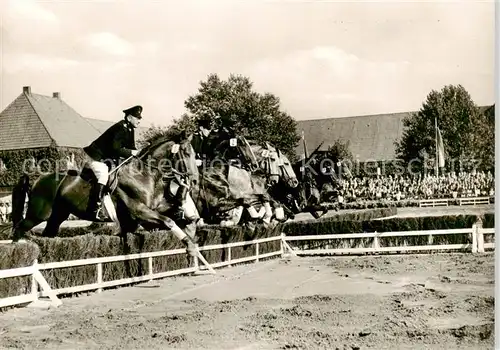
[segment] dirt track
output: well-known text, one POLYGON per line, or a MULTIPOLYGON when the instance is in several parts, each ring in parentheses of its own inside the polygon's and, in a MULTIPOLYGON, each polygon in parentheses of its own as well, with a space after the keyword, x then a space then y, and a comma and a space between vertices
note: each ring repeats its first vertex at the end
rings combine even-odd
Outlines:
POLYGON ((63 300, 64 304, 57 309, 47 310, 25 308, 12 310, 0 315, 0 348, 87 349, 143 349, 147 348, 218 349, 480 349, 493 348, 494 316, 494 255, 448 254, 402 256, 318 258, 296 258, 292 260, 275 260, 221 270, 214 276, 209 275, 171 278, 151 284, 106 291, 102 293, 63 300))

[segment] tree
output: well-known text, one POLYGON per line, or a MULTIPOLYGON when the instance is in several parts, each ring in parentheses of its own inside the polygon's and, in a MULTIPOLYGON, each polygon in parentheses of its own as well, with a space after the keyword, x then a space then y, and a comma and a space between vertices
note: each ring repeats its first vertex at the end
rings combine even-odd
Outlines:
POLYGON ((344 141, 336 139, 333 144, 329 145, 327 152, 327 156, 331 159, 336 162, 340 161, 350 165, 352 165, 354 158, 350 149, 350 140, 344 141))
POLYGON ((281 109, 279 98, 270 93, 259 93, 253 90, 253 84, 248 77, 231 74, 226 81, 220 79, 217 74, 210 74, 206 81, 201 82, 197 93, 188 97, 184 105, 192 115, 176 121, 172 127, 178 132, 189 128, 194 119, 205 113, 207 109, 213 111, 214 115, 220 116, 221 123, 246 137, 260 142, 268 141, 283 151, 292 159, 296 159, 295 149, 300 139, 296 130, 297 124, 293 118, 281 109))
POLYGON ((188 114, 185 113, 179 118, 174 119, 173 124, 167 127, 154 125, 150 126, 144 133, 141 138, 138 142, 139 147, 144 147, 148 143, 154 142, 158 138, 163 137, 167 137, 175 139, 183 136, 188 133, 191 133, 195 131, 195 127, 194 118, 188 114))
POLYGON ((436 135, 435 120, 441 133, 445 150, 446 168, 450 170, 458 170, 458 166, 465 166, 479 163, 476 161, 482 159, 484 150, 482 145, 477 142, 478 137, 485 137, 480 135, 479 130, 488 128, 485 123, 486 119, 463 86, 446 85, 440 92, 432 90, 428 95, 419 112, 413 114, 403 120, 404 130, 402 137, 396 144, 396 151, 397 157, 407 163, 418 166, 412 170, 422 170, 422 165, 429 161, 426 155, 431 158, 434 165, 436 150, 435 133, 436 135))
POLYGON ((471 142, 475 145, 478 150, 480 150, 479 155, 476 156, 480 163, 481 170, 489 170, 494 172, 495 162, 495 115, 494 104, 485 110, 475 121, 473 126, 474 132, 471 142))
POLYGON ((326 157, 332 160, 335 165, 336 172, 344 176, 351 176, 354 169, 354 162, 353 164, 354 157, 350 149, 350 140, 344 141, 338 139, 334 141, 334 143, 329 145, 326 155, 326 157), (339 167, 339 161, 341 165, 339 167))

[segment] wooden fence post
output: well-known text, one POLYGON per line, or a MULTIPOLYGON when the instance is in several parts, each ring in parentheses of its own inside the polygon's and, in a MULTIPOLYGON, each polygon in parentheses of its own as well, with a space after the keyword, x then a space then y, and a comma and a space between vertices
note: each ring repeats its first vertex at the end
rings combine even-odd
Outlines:
POLYGON ((477 239, 478 236, 477 235, 478 229, 477 231, 477 226, 478 225, 474 224, 472 226, 472 247, 471 252, 473 253, 477 253, 478 250, 477 239))
POLYGON ((103 289, 102 288, 101 286, 103 281, 102 276, 103 278, 103 272, 102 263, 98 263, 97 266, 97 282, 98 286, 97 293, 101 293, 103 289))
POLYGON ((226 260, 229 262, 228 267, 232 267, 231 261, 232 259, 232 251, 231 247, 228 247, 227 250, 227 256, 226 260))
MULTIPOLYGON (((380 247, 379 239, 378 236, 375 236, 373 240, 373 248, 374 250, 378 250, 380 247)), ((377 231, 374 232, 377 233, 377 231)))
POLYGON ((477 234, 477 252, 480 253, 484 253, 484 235, 482 231, 483 227, 483 223, 481 218, 478 218, 478 221, 476 222, 477 234))
POLYGON ((153 259, 154 258, 150 257, 148 259, 148 274, 150 277, 149 281, 152 281, 153 279, 153 273, 154 275, 153 268, 153 259))
POLYGON ((285 256, 284 238, 284 233, 282 231, 281 236, 280 244, 281 254, 281 258, 284 258, 285 256))
POLYGON ((196 249, 197 253, 196 257, 194 257, 194 266, 197 272, 198 271, 200 270, 199 265, 199 255, 200 253, 198 247, 199 249, 199 245, 197 244, 195 244, 196 249))
POLYGON ((33 298, 32 302, 36 302, 38 299, 38 285, 34 272, 38 269, 37 267, 38 263, 37 259, 35 259, 32 266, 33 266, 33 273, 31 276, 31 293, 33 297, 33 298))
POLYGON ((287 257, 289 256, 296 257, 297 255, 288 244, 286 241, 286 236, 283 232, 281 236, 282 253, 282 257, 287 257), (287 251, 287 253, 284 252, 287 251))

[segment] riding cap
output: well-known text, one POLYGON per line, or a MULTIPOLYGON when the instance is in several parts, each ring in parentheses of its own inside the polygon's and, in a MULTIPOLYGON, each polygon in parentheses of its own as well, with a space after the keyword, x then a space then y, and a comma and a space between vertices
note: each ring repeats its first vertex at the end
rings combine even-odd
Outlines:
POLYGON ((138 105, 136 106, 135 106, 125 110, 123 110, 123 113, 125 113, 125 116, 130 115, 131 115, 139 119, 142 119, 142 115, 141 114, 143 109, 142 106, 138 105))

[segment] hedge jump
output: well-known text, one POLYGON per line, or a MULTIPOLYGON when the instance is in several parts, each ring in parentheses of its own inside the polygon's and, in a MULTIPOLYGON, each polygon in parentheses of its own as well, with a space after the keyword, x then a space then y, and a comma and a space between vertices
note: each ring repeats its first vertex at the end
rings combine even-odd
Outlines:
POLYGON ((141 282, 145 282, 167 277, 192 273, 201 273, 205 272, 216 273, 213 269, 240 263, 253 261, 257 262, 262 259, 283 255, 283 247, 280 243, 280 249, 272 252, 262 254, 259 250, 259 244, 276 241, 283 241, 281 236, 256 239, 256 240, 213 245, 198 247, 198 258, 194 260, 194 266, 165 272, 153 273, 153 258, 166 256, 186 254, 186 249, 179 249, 114 256, 38 264, 36 259, 32 266, 5 270, 0 270, 0 279, 27 276, 32 276, 31 285, 31 293, 27 294, 0 299, 0 308, 29 303, 37 303, 40 297, 49 297, 52 306, 60 306, 61 302, 57 295, 75 293, 94 290, 99 293, 105 288, 141 282), (96 265, 97 277, 95 283, 56 289, 52 289, 40 271, 89 265, 96 265), (148 259, 148 273, 142 276, 108 281, 103 282, 103 264, 138 259, 148 259), (218 263, 209 264, 200 252, 220 249, 227 249, 226 260, 218 263), (231 259, 231 248, 255 244, 255 255, 236 259, 231 259), (198 259, 204 264, 199 266, 198 259), (42 291, 37 291, 39 286, 42 291))
POLYGON ((31 293, 0 299, 0 308, 10 306, 40 302, 39 297, 49 297, 52 306, 62 305, 58 295, 89 291, 101 292, 104 288, 149 281, 166 277, 191 273, 216 272, 212 269, 248 262, 257 262, 262 259, 275 257, 323 255, 335 255, 373 253, 388 253, 426 251, 445 251, 454 250, 469 251, 473 253, 484 253, 486 249, 495 249, 495 243, 485 243, 484 235, 494 235, 495 228, 484 228, 475 224, 470 228, 419 231, 411 231, 337 234, 288 236, 283 233, 276 236, 232 243, 210 245, 198 247, 198 256, 193 267, 183 268, 171 271, 154 273, 153 268, 153 259, 157 257, 186 254, 186 249, 177 249, 143 253, 37 264, 36 259, 32 266, 10 269, 0 270, 0 279, 24 276, 31 276, 31 293), (88 265, 95 265, 97 273, 95 283, 67 287, 58 289, 51 289, 41 271, 88 265), (139 259, 148 259, 148 269, 145 275, 108 281, 103 281, 103 264, 139 259), (291 242, 299 242, 336 241, 357 240, 356 247, 331 249, 327 246, 320 249, 309 249, 306 244, 304 249, 290 246, 291 242), (451 244, 433 244, 433 237, 449 235, 467 235, 471 238, 469 243, 451 244), (226 250, 225 260, 209 264, 201 254, 202 251, 221 250, 226 250), (232 248, 241 247, 250 245, 255 247, 253 255, 232 260, 231 253, 232 248), (279 249, 262 254, 259 245, 270 242, 279 242, 279 249), (428 236, 427 245, 407 245, 407 238, 428 236), (381 246, 380 240, 396 238, 397 246, 381 246), (366 239, 371 239, 371 247, 366 247, 366 239), (365 247, 359 247, 359 240, 365 247), (202 262, 200 266, 198 260, 202 262))

